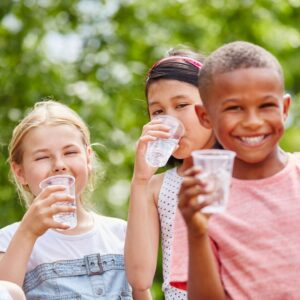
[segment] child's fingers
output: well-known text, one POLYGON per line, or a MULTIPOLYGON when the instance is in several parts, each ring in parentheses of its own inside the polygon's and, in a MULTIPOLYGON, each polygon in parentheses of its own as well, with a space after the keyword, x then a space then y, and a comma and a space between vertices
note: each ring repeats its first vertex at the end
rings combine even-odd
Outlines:
MULTIPOLYGON (((206 189, 207 184, 202 182, 199 178, 195 177, 185 177, 183 181, 178 195, 179 199, 179 203, 178 204, 179 208, 183 208, 192 205, 194 205, 194 202, 198 203, 197 198, 200 195, 206 195, 211 193, 206 189)), ((196 205, 199 206, 201 209, 201 205, 196 205)))
POLYGON ((186 177, 193 177, 198 175, 202 173, 203 172, 201 168, 198 166, 194 166, 190 168, 183 173, 183 176, 186 177))
POLYGON ((49 228, 55 229, 66 230, 70 228, 70 225, 69 225, 65 223, 55 222, 57 221, 52 220, 52 222, 48 225, 50 225, 49 228))
POLYGON ((149 122, 144 126, 151 125, 149 126, 156 125, 162 125, 166 126, 168 125, 164 124, 162 119, 158 117, 157 118, 151 119, 150 122, 149 122))
POLYGON ((60 213, 68 213, 75 212, 76 210, 76 206, 74 205, 70 206, 66 205, 61 204, 63 205, 52 205, 52 206, 49 211, 49 215, 53 216, 54 215, 60 213))
POLYGON ((149 142, 154 141, 158 139, 166 139, 170 138, 170 136, 169 132, 159 131, 153 130, 149 130, 141 135, 141 136, 137 142, 136 146, 136 150, 144 154, 146 152, 147 146, 149 142))
POLYGON ((162 139, 166 139, 170 138, 170 134, 166 132, 156 131, 150 131, 146 134, 141 136, 139 140, 141 142, 142 142, 146 143, 150 141, 154 141, 158 139, 158 138, 162 139))
POLYGON ((151 131, 164 132, 168 132, 170 131, 170 127, 169 126, 162 123, 158 124, 154 124, 151 122, 143 126, 142 135, 148 134, 151 131))
POLYGON ((33 200, 36 201, 39 199, 43 199, 48 197, 52 194, 56 192, 62 192, 66 190, 66 187, 62 185, 51 185, 53 186, 48 186, 42 190, 40 194, 33 200))
POLYGON ((55 194, 51 194, 45 201, 45 205, 50 206, 56 203, 63 202, 71 202, 69 203, 75 202, 75 198, 72 196, 68 194, 64 194, 54 193, 55 194))

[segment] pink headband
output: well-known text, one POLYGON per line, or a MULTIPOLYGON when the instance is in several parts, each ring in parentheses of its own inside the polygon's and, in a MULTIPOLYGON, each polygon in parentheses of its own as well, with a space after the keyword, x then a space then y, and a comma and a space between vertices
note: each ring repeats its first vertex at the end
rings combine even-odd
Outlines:
POLYGON ((152 70, 163 62, 165 62, 171 60, 183 60, 183 61, 191 64, 197 68, 200 69, 202 67, 202 63, 192 58, 184 56, 179 56, 173 55, 175 56, 170 56, 162 59, 153 64, 153 65, 150 69, 148 73, 149 74, 150 74, 152 70))

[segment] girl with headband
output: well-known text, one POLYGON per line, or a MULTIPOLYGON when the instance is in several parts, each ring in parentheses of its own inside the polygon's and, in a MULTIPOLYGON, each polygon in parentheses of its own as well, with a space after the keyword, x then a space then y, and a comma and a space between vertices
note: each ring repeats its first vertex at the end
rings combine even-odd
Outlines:
POLYGON ((169 52, 169 56, 160 60, 153 65, 148 73, 145 90, 150 120, 143 128, 141 136, 137 142, 136 156, 131 187, 131 196, 129 208, 127 233, 125 245, 125 262, 128 279, 133 288, 139 290, 146 290, 152 286, 156 268, 159 242, 159 235, 161 239, 163 259, 163 289, 166 300, 170 299, 183 300, 188 298, 186 292, 169 285, 169 270, 173 229, 173 225, 178 203, 177 196, 185 171, 192 166, 191 152, 197 149, 212 148, 216 142, 212 131, 201 126, 195 112, 195 105, 202 103, 198 90, 198 73, 202 65, 203 57, 199 54, 190 51, 173 49, 169 52), (158 138, 168 138, 168 128, 153 117, 161 115, 170 115, 180 120, 185 130, 171 159, 177 161, 176 166, 160 174, 154 174, 158 169, 148 165, 145 159, 147 143, 158 138))

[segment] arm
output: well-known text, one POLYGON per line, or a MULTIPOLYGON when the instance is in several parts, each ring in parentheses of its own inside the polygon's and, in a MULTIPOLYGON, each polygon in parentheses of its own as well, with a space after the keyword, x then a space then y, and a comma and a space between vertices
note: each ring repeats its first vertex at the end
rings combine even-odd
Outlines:
POLYGON ((67 229, 69 225, 65 225, 55 222, 52 217, 59 212, 69 212, 74 211, 74 207, 64 206, 53 206, 54 202, 65 201, 73 201, 74 199, 68 196, 60 196, 53 193, 55 192, 64 190, 64 187, 55 186, 51 186, 42 191, 38 197, 33 202, 23 218, 19 226, 11 240, 5 253, 0 254, 0 280, 10 281, 19 285, 22 286, 27 268, 28 261, 37 238, 50 228, 59 229, 67 229))
POLYGON ((159 239, 159 219, 156 204, 149 194, 150 193, 148 183, 134 179, 133 180, 131 190, 131 197, 129 207, 128 221, 125 248, 125 260, 127 276, 130 283, 134 289, 141 290, 145 290, 151 287, 156 268, 159 239))
POLYGON ((197 176, 199 174, 199 170, 193 168, 188 170, 182 184, 179 194, 179 208, 185 220, 188 231, 189 255, 188 291, 188 295, 190 300, 210 299, 215 300, 221 300, 225 299, 225 294, 218 271, 215 259, 207 232, 208 222, 208 215, 201 214, 200 210, 209 203, 197 203, 197 196, 204 193, 205 193, 205 186, 197 176))
POLYGON ((152 300, 152 298, 151 294, 149 290, 145 291, 139 291, 133 290, 133 299, 136 300, 152 300))
POLYGON ((28 261, 32 251, 36 238, 24 229, 19 228, 16 232, 11 241, 5 253, 1 253, 0 258, 0 279, 13 282, 22 287, 25 275, 28 261))
POLYGON ((162 179, 161 175, 154 175, 156 168, 148 166, 145 160, 145 154, 147 147, 147 143, 157 137, 167 137, 166 128, 154 121, 144 126, 143 133, 137 144, 136 155, 132 182, 128 216, 128 220, 125 247, 125 259, 126 271, 129 282, 133 288, 140 291, 145 290, 151 287, 156 268, 159 239, 159 218, 156 203, 156 199, 162 179))

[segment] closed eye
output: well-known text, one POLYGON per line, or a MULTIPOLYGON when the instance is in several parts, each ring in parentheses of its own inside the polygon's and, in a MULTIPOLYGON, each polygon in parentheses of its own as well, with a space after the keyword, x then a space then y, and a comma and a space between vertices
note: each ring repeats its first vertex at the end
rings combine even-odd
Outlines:
POLYGON ((66 155, 71 155, 76 154, 79 152, 77 151, 69 151, 64 154, 66 155))
POLYGON ((224 109, 226 111, 233 111, 242 110, 242 107, 237 105, 232 105, 234 106, 229 106, 224 109))
POLYGON ((38 157, 34 160, 36 161, 43 160, 43 159, 47 159, 50 157, 48 156, 40 156, 42 157, 38 157))

